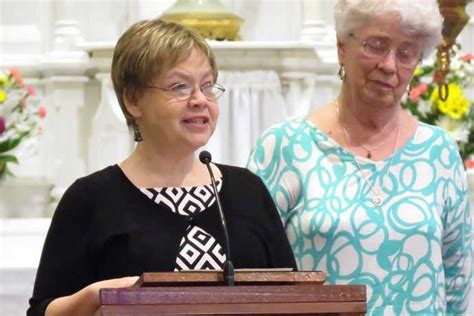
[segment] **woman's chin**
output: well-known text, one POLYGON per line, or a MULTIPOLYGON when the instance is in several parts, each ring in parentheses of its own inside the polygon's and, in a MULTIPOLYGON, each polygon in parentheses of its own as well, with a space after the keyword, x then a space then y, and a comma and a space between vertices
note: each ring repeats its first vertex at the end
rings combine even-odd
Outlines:
POLYGON ((367 94, 366 101, 367 99, 368 103, 382 107, 390 107, 397 104, 397 101, 394 96, 392 92, 388 93, 389 92, 382 93, 379 91, 371 91, 371 92, 367 94))
POLYGON ((191 139, 188 140, 188 141, 190 145, 194 150, 195 151, 204 146, 209 142, 210 136, 205 137, 204 135, 200 137, 195 137, 191 139))

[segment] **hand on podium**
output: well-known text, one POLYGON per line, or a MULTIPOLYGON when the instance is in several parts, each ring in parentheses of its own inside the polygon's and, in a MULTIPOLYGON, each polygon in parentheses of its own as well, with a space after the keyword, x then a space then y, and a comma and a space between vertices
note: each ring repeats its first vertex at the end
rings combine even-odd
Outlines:
POLYGON ((95 315, 100 306, 99 290, 103 288, 121 288, 133 286, 139 278, 137 275, 132 277, 125 277, 101 281, 90 284, 74 294, 56 299, 49 304, 44 315, 50 316, 59 315, 68 315, 72 316, 77 315, 95 315))

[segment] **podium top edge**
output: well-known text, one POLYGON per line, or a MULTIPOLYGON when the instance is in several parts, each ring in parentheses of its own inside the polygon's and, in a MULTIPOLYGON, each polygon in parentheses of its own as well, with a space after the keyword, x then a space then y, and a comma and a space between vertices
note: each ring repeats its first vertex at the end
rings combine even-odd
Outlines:
MULTIPOLYGON (((254 284, 323 284, 326 280, 326 276, 324 272, 318 271, 294 271, 256 270, 249 270, 247 271, 235 271, 235 275, 234 279, 235 283, 254 284)), ((135 285, 135 287, 141 287, 163 285, 176 285, 192 283, 199 284, 210 284, 214 283, 217 285, 224 282, 223 271, 216 271, 210 270, 208 271, 165 272, 149 272, 143 273, 135 285)))

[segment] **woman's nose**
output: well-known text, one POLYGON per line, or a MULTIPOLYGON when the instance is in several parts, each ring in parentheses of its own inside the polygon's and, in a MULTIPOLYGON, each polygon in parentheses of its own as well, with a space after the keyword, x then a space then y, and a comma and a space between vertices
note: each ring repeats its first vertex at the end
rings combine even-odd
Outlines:
POLYGON ((397 64, 397 60, 396 53, 393 51, 389 51, 379 62, 379 68, 383 69, 384 71, 389 72, 391 73, 396 71, 397 64))
POLYGON ((194 90, 193 90, 189 100, 189 104, 192 106, 201 105, 207 105, 209 101, 208 100, 202 91, 200 87, 195 87, 194 90))

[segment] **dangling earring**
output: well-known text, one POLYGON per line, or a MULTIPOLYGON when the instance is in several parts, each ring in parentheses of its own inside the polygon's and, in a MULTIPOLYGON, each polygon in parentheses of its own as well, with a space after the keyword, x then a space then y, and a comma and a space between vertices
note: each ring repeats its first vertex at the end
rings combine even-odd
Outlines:
POLYGON ((135 142, 139 142, 143 141, 138 125, 134 119, 132 122, 132 124, 134 135, 134 140, 135 142))
POLYGON ((341 80, 344 80, 346 75, 344 67, 345 66, 341 64, 338 72, 338 75, 341 80))

